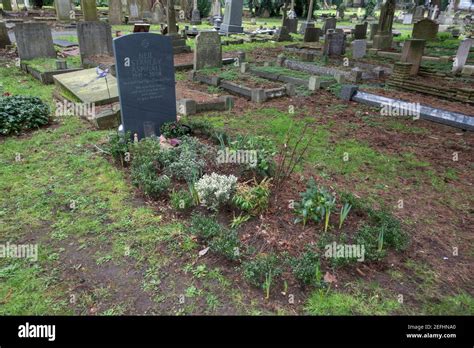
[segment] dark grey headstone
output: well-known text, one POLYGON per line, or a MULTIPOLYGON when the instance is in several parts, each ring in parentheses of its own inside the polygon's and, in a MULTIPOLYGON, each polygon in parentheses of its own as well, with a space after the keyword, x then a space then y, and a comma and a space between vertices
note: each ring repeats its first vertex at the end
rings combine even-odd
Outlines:
POLYGON ((333 29, 335 30, 336 29, 336 25, 337 21, 336 18, 332 17, 326 19, 323 28, 323 33, 327 33, 328 30, 333 29))
POLYGON ((319 42, 319 39, 322 34, 322 30, 320 28, 308 27, 307 27, 305 31, 303 41, 306 42, 319 42))
POLYGON ((153 33, 137 33, 116 38, 113 42, 121 110, 122 124, 125 131, 131 131, 132 135, 136 133, 140 139, 146 136, 160 135, 160 127, 163 123, 176 121, 176 102, 173 52, 171 38, 153 33))
POLYGON ((19 58, 26 60, 37 58, 56 57, 56 52, 54 49, 51 31, 46 23, 16 23, 14 30, 19 58))
POLYGON ((90 57, 97 56, 113 56, 111 26, 106 23, 94 21, 87 22, 79 22, 77 28, 77 32, 80 52, 82 61, 90 57))
POLYGON ((368 24, 366 21, 364 24, 356 24, 353 32, 354 40, 359 40, 366 39, 367 34, 367 30, 368 24))
POLYGON ((345 52, 345 34, 336 32, 332 30, 329 30, 325 37, 324 51, 324 55, 332 56, 336 56, 343 55, 345 52))
POLYGON ((226 0, 225 4, 224 17, 223 22, 220 27, 220 32, 225 33, 243 33, 242 21, 243 5, 243 0, 226 0))
POLYGON ((200 70, 198 69, 220 67, 222 66, 222 49, 220 37, 217 31, 202 31, 196 36, 194 55, 194 70, 200 70))

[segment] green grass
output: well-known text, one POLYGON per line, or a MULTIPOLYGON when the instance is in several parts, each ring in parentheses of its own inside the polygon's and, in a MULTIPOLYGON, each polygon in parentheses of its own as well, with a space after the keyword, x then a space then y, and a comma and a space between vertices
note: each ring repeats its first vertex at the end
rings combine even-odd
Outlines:
POLYGON ((381 293, 379 290, 360 292, 353 294, 338 292, 330 290, 316 290, 309 298, 306 304, 305 308, 308 314, 315 315, 389 315, 399 310, 400 305, 395 297, 389 297, 381 293))
MULTIPOLYGON (((56 63, 57 59, 53 58, 37 58, 31 60, 23 61, 33 68, 41 72, 52 71, 57 70, 56 63)), ((65 59, 67 63, 67 68, 77 68, 81 67, 80 56, 74 57, 68 57, 65 59)))
POLYGON ((298 78, 304 79, 308 79, 310 75, 310 74, 304 72, 287 69, 282 67, 274 66, 260 66, 256 67, 252 67, 252 69, 259 71, 288 76, 298 78))
POLYGON ((43 85, 32 76, 15 67, 10 67, 0 66, 0 77, 1 75, 0 83, 4 86, 4 91, 14 95, 24 95, 40 97, 44 101, 49 102, 52 106, 52 100, 51 96, 54 86, 52 85, 43 85))
POLYGON ((437 303, 432 304, 424 306, 424 312, 428 315, 467 315, 471 316, 474 312, 474 298, 470 295, 466 293, 462 293, 454 296, 447 296, 443 298, 437 303))

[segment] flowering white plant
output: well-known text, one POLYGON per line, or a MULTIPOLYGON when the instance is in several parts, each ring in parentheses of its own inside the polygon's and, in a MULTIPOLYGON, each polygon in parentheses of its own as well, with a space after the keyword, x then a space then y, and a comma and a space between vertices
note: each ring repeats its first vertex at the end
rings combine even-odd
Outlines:
POLYGON ((235 176, 231 175, 228 176, 224 175, 220 175, 214 172, 210 175, 205 174, 195 185, 195 188, 202 204, 212 210, 217 210, 221 204, 223 204, 229 201, 236 187, 237 179, 235 176))

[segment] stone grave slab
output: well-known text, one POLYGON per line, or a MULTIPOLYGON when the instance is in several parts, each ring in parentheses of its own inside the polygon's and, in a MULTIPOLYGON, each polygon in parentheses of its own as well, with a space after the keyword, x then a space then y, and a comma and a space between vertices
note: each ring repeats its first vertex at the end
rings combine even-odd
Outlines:
POLYGON ((107 77, 107 84, 105 78, 98 78, 98 76, 95 68, 83 70, 54 76, 54 81, 57 86, 71 93, 83 103, 94 103, 97 105, 102 105, 118 101, 117 79, 110 74, 107 77))

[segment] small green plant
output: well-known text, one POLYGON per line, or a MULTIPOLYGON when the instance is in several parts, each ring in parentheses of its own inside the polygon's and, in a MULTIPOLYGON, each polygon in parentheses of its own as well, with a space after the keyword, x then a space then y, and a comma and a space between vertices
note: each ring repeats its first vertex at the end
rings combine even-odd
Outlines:
POLYGON ((322 282, 322 274, 320 270, 320 262, 318 254, 311 250, 308 250, 299 257, 290 259, 289 263, 291 265, 293 274, 300 283, 304 285, 310 285, 321 286, 322 282))
POLYGON ((239 135, 234 140, 229 141, 229 147, 231 151, 240 151, 244 150, 251 151, 255 151, 257 155, 256 158, 256 163, 245 163, 245 168, 263 177, 272 177, 274 174, 276 165, 273 157, 276 155, 276 149, 274 144, 271 140, 261 136, 245 136, 239 135))
POLYGON ((240 240, 236 231, 232 230, 222 229, 217 237, 216 237, 209 243, 210 250, 225 257, 226 258, 233 261, 240 259, 241 255, 240 250, 241 246, 240 244, 240 240))
POLYGON ((18 134, 22 131, 36 129, 49 123, 50 119, 50 110, 49 106, 42 102, 40 98, 28 96, 0 96, 0 135, 18 134))
POLYGON ((349 203, 346 203, 342 206, 339 218, 339 229, 341 229, 343 224, 347 217, 352 207, 349 203))
POLYGON ((167 163, 172 155, 169 151, 161 151, 159 142, 152 138, 146 138, 130 147, 132 160, 131 173, 132 183, 138 187, 147 195, 151 197, 157 197, 165 193, 171 185, 171 180, 169 176, 160 174, 161 171, 165 163, 167 163))
POLYGON ((295 213, 299 216, 295 219, 295 223, 303 222, 304 227, 309 220, 311 220, 318 222, 325 220, 325 233, 327 230, 330 213, 334 206, 335 202, 335 197, 325 189, 317 186, 313 178, 311 178, 308 182, 306 191, 300 194, 301 198, 301 201, 296 203, 294 207, 295 213))
POLYGON ((191 132, 190 127, 189 127, 178 122, 165 122, 160 128, 161 135, 168 139, 176 138, 180 138, 184 136, 189 134, 191 132))
POLYGON ((191 137, 183 137, 179 147, 168 150, 173 153, 171 160, 166 163, 165 166, 164 172, 168 175, 179 180, 184 180, 188 182, 195 182, 201 175, 206 163, 204 159, 206 154, 208 153, 208 148, 197 140, 197 138, 191 137))
POLYGON ((235 190, 237 179, 235 176, 231 175, 228 176, 224 175, 220 175, 216 173, 212 173, 211 175, 204 175, 200 180, 196 182, 195 187, 198 194, 200 202, 209 209, 211 210, 218 211, 219 207, 229 201, 235 190))
POLYGON ((191 224, 189 230, 189 232, 205 240, 209 240, 219 235, 224 228, 212 217, 208 217, 199 213, 194 213, 191 217, 191 224))
POLYGON ((127 131, 123 137, 117 132, 110 134, 109 137, 108 150, 112 156, 116 161, 120 161, 122 168, 129 159, 126 154, 130 152, 129 151, 131 144, 131 131, 127 131))
POLYGON ((200 135, 210 136, 212 135, 214 131, 214 127, 213 126, 210 122, 206 120, 202 120, 190 119, 191 120, 186 120, 186 124, 190 127, 191 131, 192 134, 197 135, 202 134, 200 135))
POLYGON ((193 206, 194 201, 192 196, 190 192, 185 190, 174 191, 174 189, 170 195, 170 199, 171 205, 174 209, 179 210, 185 210, 193 206))
POLYGON ((262 287, 265 291, 267 298, 269 297, 270 287, 273 281, 282 273, 282 269, 280 265, 280 260, 276 255, 270 254, 259 254, 255 259, 247 261, 242 264, 243 270, 243 275, 246 280, 251 284, 255 286, 262 287))
POLYGON ((234 214, 234 217, 230 225, 230 226, 232 229, 236 229, 241 225, 250 219, 252 217, 249 215, 243 215, 235 216, 234 214))
POLYGON ((259 184, 254 178, 255 186, 250 186, 247 182, 238 184, 237 188, 232 201, 236 207, 243 211, 255 216, 265 211, 268 205, 268 201, 271 193, 271 186, 270 179, 264 178, 259 184))

